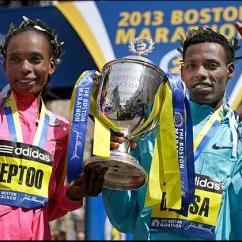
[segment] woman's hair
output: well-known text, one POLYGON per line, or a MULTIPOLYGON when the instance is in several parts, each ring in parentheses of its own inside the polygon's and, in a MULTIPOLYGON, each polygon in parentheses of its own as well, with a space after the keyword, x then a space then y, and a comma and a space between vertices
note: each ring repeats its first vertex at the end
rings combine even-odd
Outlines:
POLYGON ((22 32, 31 31, 35 31, 43 34, 47 40, 49 44, 50 48, 49 47, 51 56, 57 64, 60 63, 63 53, 63 46, 64 42, 58 42, 58 37, 57 32, 53 29, 50 28, 47 24, 42 21, 38 19, 34 20, 32 20, 24 16, 23 15, 23 20, 19 26, 17 26, 12 23, 10 24, 8 32, 6 34, 3 39, 1 44, 0 45, 0 52, 5 62, 7 51, 7 47, 9 42, 12 37, 22 32))
POLYGON ((189 31, 185 39, 180 41, 181 45, 181 48, 178 48, 178 50, 182 55, 183 62, 184 60, 185 54, 188 47, 195 44, 203 43, 208 42, 219 43, 225 49, 226 55, 226 60, 227 64, 232 63, 233 63, 237 60, 242 58, 240 57, 236 57, 235 55, 236 49, 237 51, 240 47, 238 43, 237 39, 230 40, 230 41, 223 35, 219 33, 212 30, 211 28, 199 26, 197 29, 192 29, 194 30, 189 31))

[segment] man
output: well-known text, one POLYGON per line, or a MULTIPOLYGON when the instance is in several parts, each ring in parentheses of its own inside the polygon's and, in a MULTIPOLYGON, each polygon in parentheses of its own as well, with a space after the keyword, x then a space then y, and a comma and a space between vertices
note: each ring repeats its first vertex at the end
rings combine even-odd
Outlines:
MULTIPOLYGON (((194 201, 189 207, 188 216, 183 216, 172 210, 166 208, 164 197, 159 204, 149 207, 144 206, 146 191, 146 186, 134 191, 116 191, 109 189, 103 189, 104 204, 111 223, 122 232, 129 233, 134 233, 134 238, 139 240, 188 240, 211 239, 220 240, 241 239, 242 205, 242 144, 240 135, 242 130, 242 126, 237 116, 227 104, 225 91, 228 80, 233 76, 236 50, 238 49, 237 42, 228 41, 224 36, 207 28, 200 27, 196 30, 191 31, 183 43, 180 51, 182 55, 183 63, 181 69, 181 76, 191 95, 191 108, 193 123, 194 155, 195 159, 195 196, 194 201)), ((134 151, 142 166, 149 172, 153 149, 150 144, 154 145, 155 131, 144 138, 137 141, 137 146, 134 151)), ((123 139, 117 140, 117 136, 112 138, 112 146, 116 147, 123 139)), ((239 22, 234 25, 242 36, 242 26, 239 22)))

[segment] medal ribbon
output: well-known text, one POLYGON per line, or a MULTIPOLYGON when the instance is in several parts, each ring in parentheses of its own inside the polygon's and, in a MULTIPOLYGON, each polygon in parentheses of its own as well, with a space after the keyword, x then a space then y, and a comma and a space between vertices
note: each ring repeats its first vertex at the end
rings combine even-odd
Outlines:
POLYGON ((83 167, 83 156, 84 148, 86 137, 88 117, 90 108, 91 96, 93 84, 93 75, 95 71, 86 71, 80 75, 74 87, 72 94, 70 106, 71 112, 71 122, 69 140, 68 153, 67 157, 68 163, 68 170, 67 175, 69 183, 78 177, 82 171, 83 167))
MULTIPOLYGON (((171 100, 176 96, 181 94, 177 93, 178 90, 173 83, 170 88, 169 82, 163 82, 160 87, 155 97, 154 105, 149 119, 153 119, 152 114, 156 113, 160 121, 160 125, 158 129, 156 142, 152 159, 148 182, 147 186, 147 190, 145 202, 145 206, 151 206, 160 202, 161 197, 163 192, 167 192, 167 207, 174 209, 181 209, 182 197, 181 185, 181 181, 178 157, 176 143, 176 137, 174 115, 173 111, 178 110, 177 101, 171 100), (171 93, 174 92, 174 95, 171 93)), ((182 98, 179 102, 181 101, 181 109, 184 109, 184 99, 182 98)))
MULTIPOLYGON (((13 95, 14 94, 11 94, 9 99, 6 101, 5 110, 6 115, 8 124, 9 131, 11 140, 14 141, 23 143, 22 129, 17 107, 15 99, 13 95)), ((43 147, 46 141, 47 137, 47 132, 50 118, 48 110, 46 108, 44 103, 42 99, 41 100, 41 109, 38 127, 35 135, 34 138, 33 145, 44 148, 43 147)))
POLYGON ((83 167, 83 154, 85 142, 87 127, 88 116, 89 112, 95 116, 94 132, 93 153, 95 155, 103 157, 110 157, 110 128, 113 128, 117 130, 122 130, 118 127, 98 111, 98 104, 97 99, 101 92, 101 87, 93 84, 94 70, 90 70, 82 73, 78 79, 73 90, 70 105, 70 109, 72 113, 71 122, 71 128, 69 141, 68 158, 68 181, 70 182, 76 178, 82 171, 83 167), (77 117, 80 113, 83 115, 82 118, 77 117), (83 95, 83 89, 85 92, 83 95))
POLYGON ((176 136, 177 151, 178 155, 179 165, 181 179, 182 201, 181 210, 176 211, 183 214, 187 214, 189 205, 194 201, 195 185, 194 186, 195 178, 194 162, 193 147, 193 142, 192 121, 190 108, 188 99, 185 92, 186 90, 182 83, 179 75, 167 75, 168 79, 173 91, 173 96, 172 94, 173 102, 173 106, 175 122, 176 136), (184 125, 186 121, 186 126, 184 125))

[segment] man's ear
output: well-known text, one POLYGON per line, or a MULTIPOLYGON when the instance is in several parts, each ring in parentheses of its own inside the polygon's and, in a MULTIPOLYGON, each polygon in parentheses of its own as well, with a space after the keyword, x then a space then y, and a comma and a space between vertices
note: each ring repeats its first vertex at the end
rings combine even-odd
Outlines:
POLYGON ((181 72, 181 79, 184 79, 182 78, 183 76, 183 71, 184 67, 185 66, 181 65, 180 74, 181 72))
POLYGON ((234 71, 234 63, 233 62, 229 64, 228 65, 227 69, 228 75, 228 79, 231 79, 233 77, 234 71))
POLYGON ((6 62, 4 60, 3 65, 3 69, 6 73, 6 62))

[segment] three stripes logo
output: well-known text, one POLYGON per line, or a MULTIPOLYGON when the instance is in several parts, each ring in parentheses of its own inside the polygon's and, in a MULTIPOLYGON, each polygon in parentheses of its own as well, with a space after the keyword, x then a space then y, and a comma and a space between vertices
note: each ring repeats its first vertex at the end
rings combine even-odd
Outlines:
POLYGON ((1 153, 6 154, 6 153, 9 154, 13 154, 14 148, 13 146, 3 145, 5 144, 0 144, 0 155, 1 153))

